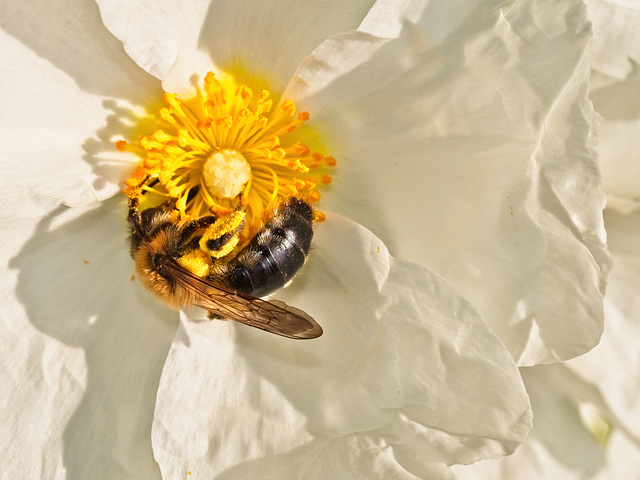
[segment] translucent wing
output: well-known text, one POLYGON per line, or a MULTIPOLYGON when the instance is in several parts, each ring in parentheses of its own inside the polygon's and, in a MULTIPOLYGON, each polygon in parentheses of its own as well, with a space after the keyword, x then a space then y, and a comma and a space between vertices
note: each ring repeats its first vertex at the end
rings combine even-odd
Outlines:
POLYGON ((195 299, 194 304, 217 316, 226 318, 279 335, 295 339, 310 339, 319 337, 323 332, 321 327, 306 313, 277 300, 267 301, 245 294, 233 291, 194 275, 169 258, 164 259, 162 269, 181 286, 192 294, 195 299))

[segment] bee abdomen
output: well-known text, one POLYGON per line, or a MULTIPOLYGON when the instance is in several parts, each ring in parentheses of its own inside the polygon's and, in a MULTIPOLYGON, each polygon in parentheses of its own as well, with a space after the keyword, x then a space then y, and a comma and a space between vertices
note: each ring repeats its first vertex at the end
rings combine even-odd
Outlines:
POLYGON ((305 262, 310 248, 313 235, 312 224, 312 209, 306 202, 292 197, 278 209, 274 216, 244 249, 232 260, 223 266, 211 279, 220 283, 234 290, 260 297, 268 294, 282 287, 295 275, 305 262))

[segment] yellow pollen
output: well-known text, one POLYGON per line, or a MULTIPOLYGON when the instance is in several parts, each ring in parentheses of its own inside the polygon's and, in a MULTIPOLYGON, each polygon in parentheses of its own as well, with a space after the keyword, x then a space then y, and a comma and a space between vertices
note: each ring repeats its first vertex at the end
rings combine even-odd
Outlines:
POLYGON ((284 100, 286 101, 281 104, 281 108, 287 115, 291 116, 295 115, 295 106, 293 102, 289 100, 284 100))
POLYGON ((177 260, 180 265, 194 274, 201 277, 207 276, 210 271, 210 266, 211 258, 204 252, 201 250, 195 249, 188 252, 177 260))
MULTIPOLYGON (((159 110, 155 129, 138 138, 137 144, 121 140, 115 143, 117 150, 135 152, 142 158, 131 177, 125 181, 125 193, 132 198, 139 198, 149 193, 149 198, 157 199, 156 205, 170 199, 180 219, 185 220, 215 213, 219 218, 240 209, 247 215, 242 235, 257 231, 279 202, 292 195, 299 196, 309 202, 315 202, 321 197, 316 189, 331 182, 328 169, 336 164, 335 159, 313 151, 296 137, 295 130, 310 119, 308 111, 298 112, 293 101, 285 99, 276 104, 270 92, 266 90, 256 92, 247 86, 236 84, 230 77, 218 78, 210 71, 205 77, 201 88, 195 97, 184 99, 175 94, 164 93, 165 106, 159 110)), ((194 270, 203 268, 193 266, 199 259, 184 259, 194 270)))
POLYGON ((316 209, 313 213, 313 220, 317 222, 322 222, 326 220, 326 215, 323 213, 317 210, 316 209))
POLYGON ((300 156, 305 156, 309 154, 310 152, 309 148, 301 143, 298 142, 292 146, 293 151, 296 153, 300 156))
POLYGON ((200 249, 212 257, 216 258, 220 258, 229 254, 237 244, 239 240, 238 236, 244 227, 246 214, 243 211, 237 210, 217 220, 214 224, 210 226, 202 237, 199 243, 200 249))

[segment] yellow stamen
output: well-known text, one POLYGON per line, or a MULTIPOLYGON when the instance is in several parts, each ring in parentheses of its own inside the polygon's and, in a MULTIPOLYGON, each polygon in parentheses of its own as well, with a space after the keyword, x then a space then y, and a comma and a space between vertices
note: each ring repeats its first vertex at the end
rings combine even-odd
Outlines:
POLYGON ((255 231, 280 200, 295 194, 312 203, 320 198, 316 188, 332 181, 326 170, 336 165, 335 158, 312 152, 308 146, 293 138, 290 132, 309 120, 309 112, 298 112, 292 100, 284 100, 275 107, 270 92, 263 90, 257 93, 245 85, 236 85, 230 80, 221 80, 210 72, 204 78, 202 90, 192 99, 180 99, 177 94, 164 93, 167 106, 160 109, 158 116, 158 128, 151 134, 139 136, 138 145, 122 140, 115 143, 118 150, 138 153, 142 159, 130 178, 125 181, 125 193, 131 197, 138 197, 148 192, 158 194, 161 199, 173 198, 180 218, 186 220, 214 213, 219 216, 229 215, 241 207, 246 213, 245 236, 248 230, 255 231))
POLYGON ((313 215, 313 220, 317 222, 322 222, 326 220, 326 215, 320 211, 318 210, 314 210, 313 215))

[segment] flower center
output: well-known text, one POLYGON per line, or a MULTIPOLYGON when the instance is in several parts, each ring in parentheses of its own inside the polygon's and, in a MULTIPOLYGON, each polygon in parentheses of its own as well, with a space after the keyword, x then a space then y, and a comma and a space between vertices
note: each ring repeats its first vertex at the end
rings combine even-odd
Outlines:
POLYGON ((208 191, 212 196, 229 199, 237 197, 244 189, 251 176, 251 168, 249 164, 241 154, 234 150, 224 150, 224 151, 213 153, 205 160, 202 172, 204 183, 208 191))
POLYGON ((245 85, 238 86, 231 81, 221 81, 211 72, 205 76, 203 87, 194 98, 182 100, 177 95, 165 93, 164 98, 167 106, 160 110, 157 130, 150 135, 141 135, 137 145, 121 141, 116 143, 117 149, 133 151, 142 158, 131 178, 126 181, 124 193, 133 198, 145 199, 154 198, 156 205, 172 199, 181 219, 195 218, 212 213, 218 216, 224 216, 241 207, 247 215, 246 228, 255 231, 280 200, 296 195, 311 203, 321 198, 315 187, 332 183, 327 169, 336 165, 335 158, 315 153, 294 137, 294 131, 310 118, 307 112, 296 113, 295 104, 286 99, 274 108, 270 93, 265 90, 256 95, 245 85))

